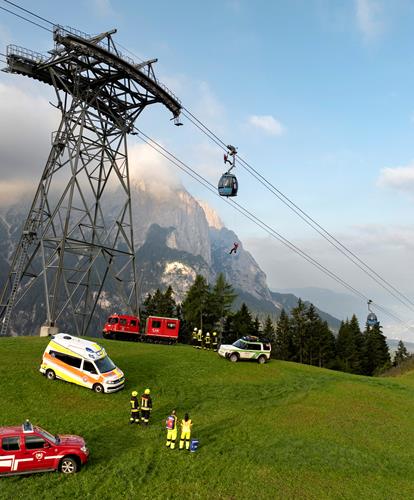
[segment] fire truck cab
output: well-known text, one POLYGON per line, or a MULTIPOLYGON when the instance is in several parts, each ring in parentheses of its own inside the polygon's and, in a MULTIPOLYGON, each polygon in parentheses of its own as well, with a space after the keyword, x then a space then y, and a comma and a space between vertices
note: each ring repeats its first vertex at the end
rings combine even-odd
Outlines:
POLYGON ((138 339, 140 332, 140 325, 139 318, 135 316, 112 314, 108 319, 104 326, 103 331, 103 336, 106 338, 119 338, 123 337, 126 332, 128 335, 134 335, 138 339))

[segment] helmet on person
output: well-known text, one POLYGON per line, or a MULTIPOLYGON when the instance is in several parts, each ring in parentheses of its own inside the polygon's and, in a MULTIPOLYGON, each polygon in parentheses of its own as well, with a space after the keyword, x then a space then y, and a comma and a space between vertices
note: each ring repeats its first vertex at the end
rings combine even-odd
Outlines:
POLYGON ((145 389, 144 393, 148 395, 149 393, 150 395, 150 389, 148 388, 146 389, 145 389))
POLYGON ((195 333, 197 330, 197 328, 195 326, 194 329, 195 333))
POLYGON ((137 391, 132 391, 131 395, 134 397, 136 397, 138 395, 137 391))
POLYGON ((218 335, 216 334, 218 333, 214 331, 212 334, 214 336, 218 335))

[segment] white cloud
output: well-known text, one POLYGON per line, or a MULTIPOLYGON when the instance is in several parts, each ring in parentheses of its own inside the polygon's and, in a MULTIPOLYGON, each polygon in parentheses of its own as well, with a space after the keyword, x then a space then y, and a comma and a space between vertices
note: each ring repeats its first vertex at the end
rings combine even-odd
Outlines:
POLYGON ((409 194, 414 196, 414 162, 406 166, 402 166, 390 168, 383 168, 377 181, 377 186, 393 189, 399 191, 405 192, 409 194))
POLYGON ((112 16, 116 13, 115 12, 111 5, 110 0, 93 0, 93 4, 95 9, 99 16, 104 17, 108 17, 112 16))
POLYGON ((384 8, 382 3, 378 0, 356 0, 355 5, 355 12, 357 25, 365 40, 371 40, 376 38, 382 34, 385 26, 384 21, 384 8))
POLYGON ((281 135, 285 130, 282 124, 271 115, 251 115, 248 120, 249 124, 257 128, 262 130, 266 133, 270 135, 277 136, 281 135))
POLYGON ((176 188, 181 185, 177 172, 176 167, 156 151, 147 144, 135 144, 130 146, 128 151, 129 167, 131 182, 139 184, 141 188, 149 190, 153 193, 162 197, 170 194, 171 190, 176 188))
POLYGON ((2 125, 2 132, 0 136, 0 195, 2 199, 2 204, 6 202, 6 197, 9 202, 14 201, 27 193, 28 187, 37 185, 44 167, 51 144, 51 132, 56 130, 59 122, 59 112, 50 106, 47 99, 33 94, 33 89, 23 90, 11 85, 0 84, 0 114, 2 125))

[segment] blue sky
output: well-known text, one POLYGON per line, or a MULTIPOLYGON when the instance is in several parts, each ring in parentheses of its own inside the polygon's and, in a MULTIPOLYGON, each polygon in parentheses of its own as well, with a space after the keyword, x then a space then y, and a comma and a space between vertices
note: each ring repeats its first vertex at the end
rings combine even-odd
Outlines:
MULTIPOLYGON (((240 154, 281 190, 405 294, 414 297, 414 272, 411 265, 414 233, 412 218, 414 187, 414 84, 412 28, 414 20, 414 3, 408 0, 320 0, 250 1, 244 0, 155 2, 100 0, 61 2, 19 0, 19 4, 53 21, 92 33, 118 28, 116 40, 143 59, 158 57, 157 76, 168 84, 191 111, 227 142, 238 145, 240 154)), ((238 169, 240 192, 238 201, 379 303, 391 309, 406 321, 411 321, 413 313, 399 306, 364 275, 350 265, 242 170, 238 169)), ((303 262, 225 206, 222 202, 185 176, 177 174, 193 196, 210 202, 230 228, 234 229, 268 275, 269 284, 273 289, 294 287, 317 286, 339 290, 338 285, 303 262)), ((168 113, 160 107, 146 110, 137 125, 215 183, 223 170, 222 153, 189 123, 182 127, 172 127, 168 113)), ((34 100, 33 116, 27 118, 26 133, 31 134, 31 126, 43 112, 47 126, 55 119, 46 108, 51 92, 37 83, 1 73, 0 80, 0 99, 34 100)), ((0 53, 8 42, 45 52, 52 47, 51 34, 0 11, 0 53)), ((2 186, 8 190, 26 175, 16 169, 14 178, 8 169, 2 186)), ((48 137, 43 141, 39 133, 38 147, 46 150, 48 137)), ((402 332, 405 338, 414 340, 412 332, 402 332)), ((390 322, 385 326, 396 331, 400 328, 390 322)))

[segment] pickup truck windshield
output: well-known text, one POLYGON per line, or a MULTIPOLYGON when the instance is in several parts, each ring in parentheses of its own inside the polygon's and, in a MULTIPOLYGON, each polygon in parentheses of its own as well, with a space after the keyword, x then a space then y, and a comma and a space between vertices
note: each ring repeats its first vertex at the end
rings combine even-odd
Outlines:
POLYGON ((58 439, 54 436, 48 432, 38 427, 36 427, 35 430, 46 439, 56 445, 58 444, 58 439))

